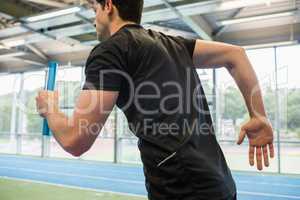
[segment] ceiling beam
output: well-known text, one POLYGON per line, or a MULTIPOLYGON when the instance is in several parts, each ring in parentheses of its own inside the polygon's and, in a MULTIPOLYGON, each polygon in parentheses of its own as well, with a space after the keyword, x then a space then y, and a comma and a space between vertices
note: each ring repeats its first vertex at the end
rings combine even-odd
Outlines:
MULTIPOLYGON (((96 29, 89 24, 83 24, 81 25, 77 25, 75 26, 58 29, 51 31, 46 32, 46 33, 56 37, 61 37, 57 39, 63 41, 65 37, 69 37, 88 33, 94 33, 96 29)), ((9 47, 13 47, 20 46, 26 44, 30 44, 43 41, 48 39, 50 39, 42 35, 34 33, 35 34, 29 34, 22 36, 17 36, 2 40, 2 42, 5 46, 9 47)), ((300 15, 297 15, 299 16, 294 18, 288 17, 287 19, 285 18, 280 20, 274 19, 274 23, 276 23, 276 26, 290 24, 299 23, 300 21, 300 15)), ((253 29, 260 25, 258 24, 260 23, 255 23, 252 27, 247 26, 241 28, 253 29)), ((272 21, 272 23, 264 24, 264 26, 274 26, 272 21)), ((231 31, 234 26, 230 27, 227 31, 231 31)), ((240 25, 236 28, 241 29, 240 25)))
MULTIPOLYGON (((281 26, 268 27, 264 27, 256 29, 248 30, 244 30, 224 33, 218 40, 221 41, 241 46, 246 46, 256 44, 260 44, 278 42, 286 41, 291 40, 299 40, 300 42, 300 28, 299 24, 296 24, 294 28, 295 28, 295 33, 294 31, 295 36, 291 39, 290 34, 291 36, 291 31, 290 29, 291 25, 287 25, 285 24, 281 26)), ((246 24, 245 24, 244 28, 250 25, 246 24)))
MULTIPOLYGON (((225 32, 228 27, 229 26, 221 26, 218 30, 213 33, 214 37, 216 37, 216 38, 220 36, 223 32, 225 32)), ((235 12, 234 13, 231 17, 233 19, 237 18, 243 11, 245 8, 240 8, 235 12)))
POLYGON ((73 46, 76 44, 79 44, 80 42, 76 40, 71 38, 67 38, 66 35, 61 37, 61 36, 54 35, 47 33, 49 32, 44 32, 38 31, 30 27, 26 24, 22 24, 21 26, 25 28, 34 33, 39 34, 49 39, 51 39, 56 40, 68 45, 73 46))
POLYGON ((13 53, 4 54, 0 54, 0 62, 2 60, 6 60, 6 59, 15 57, 27 55, 26 54, 25 52, 11 52, 13 53))
MULTIPOLYGON (((179 18, 194 31, 197 35, 203 39, 208 40, 214 40, 210 37, 212 36, 204 30, 201 25, 195 22, 190 16, 186 16, 181 13, 178 9, 172 6, 168 0, 162 0, 162 1, 166 6, 167 7, 176 14, 178 18, 179 18)), ((204 19, 201 20, 205 21, 204 19)))
POLYGON ((48 58, 46 54, 36 47, 32 45, 28 44, 24 45, 36 55, 40 57, 42 59, 46 61, 48 60, 48 58))
POLYGON ((34 54, 30 53, 28 53, 22 56, 16 57, 16 58, 21 60, 25 62, 26 63, 33 65, 40 66, 45 66, 47 65, 47 61, 44 60, 34 54))
POLYGON ((20 1, 15 1, 9 0, 11 1, 5 0, 0 0, 0 12, 2 12, 8 15, 10 15, 16 17, 16 18, 30 15, 34 14, 38 12, 38 10, 33 8, 28 5, 25 4, 20 1))
MULTIPOLYGON (((233 9, 252 5, 250 6, 265 4, 265 0, 255 0, 257 1, 249 0, 235 0, 228 2, 226 1, 224 2, 212 0, 204 2, 192 3, 174 7, 184 16, 189 16, 197 14, 201 14, 213 12, 224 11, 229 9, 233 9)), ((95 29, 89 24, 84 24, 80 25, 77 25, 54 30, 52 31, 46 31, 45 33, 53 36, 61 38, 61 41, 64 41, 64 37, 68 37, 90 33, 94 33, 95 29)), ((33 29, 38 30, 45 27, 51 26, 52 22, 56 25, 61 25, 72 22, 78 22, 81 20, 73 14, 66 16, 62 16, 54 19, 44 20, 40 22, 30 23, 26 25, 33 29)), ((179 18, 173 11, 168 8, 164 8, 162 9, 145 12, 143 18, 143 24, 149 23, 163 19, 179 18)), ((40 34, 32 33, 34 34, 27 34, 20 37, 11 37, 2 41, 10 44, 9 46, 18 46, 38 42, 50 39, 40 34)), ((5 29, 0 31, 0 37, 2 36, 17 35, 19 30, 24 33, 24 28, 20 28, 20 26, 13 27, 15 28, 5 29)), ((79 13, 87 19, 93 18, 95 14, 90 10, 84 10, 79 13)), ((284 0, 273 0, 273 2, 281 2, 284 0)), ((195 21, 192 22, 194 25, 195 21)))
MULTIPOLYGON (((175 8, 180 11, 181 14, 185 16, 199 15, 204 14, 217 12, 221 12, 229 10, 237 9, 245 7, 264 5, 266 5, 266 0, 236 0, 228 1, 210 0, 212 1, 199 2, 195 3, 191 3, 183 5, 176 6, 175 8)), ((160 20, 160 21, 172 19, 177 18, 177 16, 174 12, 167 8, 162 8, 164 9, 153 10, 146 12, 143 13, 143 17, 142 21, 146 23, 148 22, 150 23, 154 21, 160 20)), ((272 3, 279 2, 283 2, 286 0, 272 0, 272 3)))
MULTIPOLYGON (((147 7, 145 8, 149 7, 158 6, 162 4, 161 0, 152 0, 150 1, 144 1, 144 7, 147 7)), ((170 3, 173 3, 181 1, 182 0, 169 0, 170 3)))
POLYGON ((95 27, 95 23, 93 21, 88 18, 87 18, 79 13, 77 13, 74 15, 84 22, 91 25, 91 26, 95 27))
POLYGON ((36 65, 45 65, 47 62, 47 60, 41 58, 32 53, 18 50, 5 49, 1 49, 3 50, 0 50, 0 61, 6 61, 12 59, 16 59, 21 60, 27 63, 30 63, 36 65))
MULTIPOLYGON (((265 4, 265 0, 235 0, 228 2, 222 2, 218 0, 210 0, 210 1, 191 3, 184 5, 176 6, 175 8, 180 11, 181 14, 185 16, 198 15, 215 12, 219 12, 228 10, 241 8, 243 7, 261 5, 265 4)), ((60 26, 66 24, 75 23, 81 21, 75 14, 71 14, 64 16, 56 17, 52 19, 45 20, 38 22, 29 23, 28 26, 36 30, 43 29, 54 26, 60 26)), ((173 11, 168 8, 161 8, 163 9, 152 10, 144 12, 142 20, 143 24, 150 23, 161 20, 166 20, 173 19, 178 17, 173 11)), ((0 36, 2 38, 23 33, 27 31, 17 26, 16 26, 11 28, 0 30, 0 36)), ((79 14, 87 19, 95 18, 94 12, 90 9, 88 10, 82 10, 79 14)), ((271 0, 275 3, 285 1, 283 0, 271 0)), ((0 2, 3 1, 5 0, 0 0, 0 2)))

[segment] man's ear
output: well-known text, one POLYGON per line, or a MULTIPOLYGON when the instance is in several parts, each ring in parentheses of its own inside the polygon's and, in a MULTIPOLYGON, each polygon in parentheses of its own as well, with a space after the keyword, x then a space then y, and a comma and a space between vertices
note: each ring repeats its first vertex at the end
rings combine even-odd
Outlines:
POLYGON ((106 8, 110 14, 113 10, 113 5, 112 0, 106 0, 105 6, 105 10, 106 8))

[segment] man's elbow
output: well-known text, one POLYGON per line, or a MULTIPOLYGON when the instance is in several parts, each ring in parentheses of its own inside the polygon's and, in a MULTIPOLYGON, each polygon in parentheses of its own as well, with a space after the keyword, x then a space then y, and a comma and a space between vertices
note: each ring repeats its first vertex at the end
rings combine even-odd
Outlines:
POLYGON ((79 157, 83 155, 87 150, 84 150, 86 149, 82 147, 82 144, 79 144, 81 143, 75 140, 71 140, 67 142, 66 142, 63 147, 65 150, 66 151, 71 154, 71 155, 75 157, 79 157))
POLYGON ((240 46, 235 46, 235 49, 236 53, 242 56, 246 56, 247 55, 246 52, 245 48, 244 48, 240 46))
POLYGON ((69 153, 73 156, 75 157, 79 157, 83 155, 85 152, 81 150, 75 149, 73 150, 66 151, 69 153))
POLYGON ((234 45, 232 45, 230 50, 229 52, 228 59, 229 57, 227 64, 227 68, 231 69, 237 66, 239 66, 239 62, 246 57, 247 57, 246 51, 243 47, 234 45))

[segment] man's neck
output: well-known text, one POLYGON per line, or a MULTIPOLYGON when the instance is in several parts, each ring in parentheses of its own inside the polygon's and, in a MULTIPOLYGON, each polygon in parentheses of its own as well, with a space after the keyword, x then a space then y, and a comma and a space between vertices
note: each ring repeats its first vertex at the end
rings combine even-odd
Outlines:
POLYGON ((110 33, 111 37, 113 35, 124 26, 128 24, 135 24, 134 22, 126 21, 118 21, 116 22, 112 24, 111 24, 110 29, 110 33))

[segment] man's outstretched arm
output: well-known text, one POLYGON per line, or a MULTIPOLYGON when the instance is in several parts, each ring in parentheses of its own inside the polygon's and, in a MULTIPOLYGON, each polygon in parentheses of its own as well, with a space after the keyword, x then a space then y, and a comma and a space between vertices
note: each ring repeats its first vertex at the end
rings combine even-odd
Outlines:
POLYGON ((263 102, 260 86, 253 68, 246 54, 245 50, 241 47, 224 43, 199 40, 197 40, 194 51, 193 58, 194 63, 197 68, 215 68, 226 67, 226 68, 233 78, 238 86, 245 100, 250 117, 250 120, 243 126, 242 126, 238 141, 238 145, 242 143, 247 134, 249 141, 249 159, 250 165, 254 165, 254 155, 256 154, 257 169, 262 170, 264 161, 265 166, 269 166, 269 157, 268 150, 269 148, 270 157, 274 158, 273 137, 273 131, 271 125, 268 120, 266 114, 263 102))
POLYGON ((50 128, 54 137, 61 146, 65 150, 74 156, 79 156, 89 150, 99 134, 106 120, 114 106, 119 92, 93 90, 82 90, 77 100, 72 117, 68 117, 58 109, 58 92, 40 91, 36 99, 37 107, 41 116, 47 119, 50 128))

